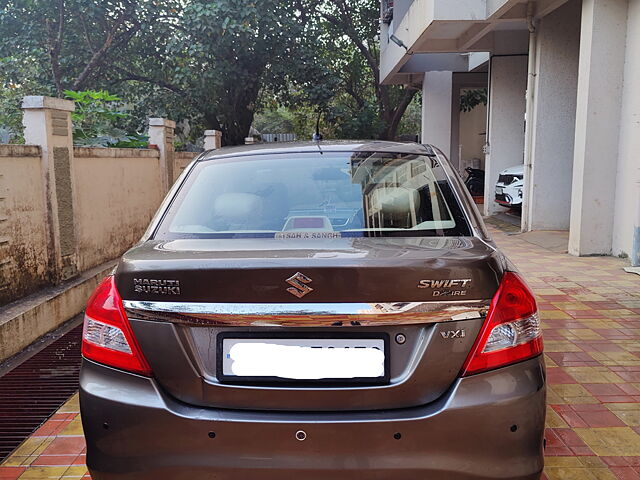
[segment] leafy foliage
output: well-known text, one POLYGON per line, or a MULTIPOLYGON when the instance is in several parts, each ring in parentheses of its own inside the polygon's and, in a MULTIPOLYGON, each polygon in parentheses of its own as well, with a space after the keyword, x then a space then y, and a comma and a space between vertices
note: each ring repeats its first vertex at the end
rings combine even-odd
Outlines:
MULTIPOLYGON (((404 86, 379 85, 380 70, 379 61, 379 0, 315 0, 309 7, 314 17, 314 57, 318 66, 325 72, 317 84, 317 89, 330 97, 321 101, 312 97, 299 96, 307 106, 314 105, 321 111, 325 112, 327 121, 332 127, 332 133, 341 138, 369 138, 392 139, 396 137, 401 118, 417 92, 415 88, 404 86), (332 84, 327 83, 324 79, 332 79, 332 84)), ((308 84, 316 79, 303 76, 302 83, 298 77, 298 89, 305 93, 310 91, 308 84)))
MULTIPOLYGON (((162 22, 171 11, 177 11, 181 4, 181 0, 100 0, 7 0, 0 10, 0 31, 3 35, 3 41, 0 45, 0 57, 13 58, 15 63, 28 62, 49 66, 40 70, 36 78, 40 84, 52 86, 60 97, 64 89, 79 90, 100 84, 104 76, 109 74, 128 62, 128 55, 123 55, 131 45, 134 38, 151 33, 156 23, 162 22)), ((16 81, 22 81, 21 72, 17 71, 19 77, 16 81)))
POLYGON ((249 2, 238 0, 219 0, 215 2, 192 0, 182 12, 181 27, 186 34, 174 38, 166 45, 171 61, 164 69, 170 71, 171 82, 191 104, 200 106, 204 127, 222 130, 224 143, 233 144, 241 143, 247 135, 257 107, 259 92, 267 85, 274 89, 281 88, 285 82, 281 71, 283 58, 294 58, 299 54, 296 39, 301 39, 304 32, 304 24, 300 22, 300 12, 288 2, 265 0, 258 2, 249 2))
POLYGON ((460 100, 460 111, 465 112, 469 112, 479 105, 482 104, 486 106, 487 104, 487 88, 483 88, 481 89, 468 89, 464 91, 461 95, 460 100))
POLYGON ((147 146, 148 138, 138 134, 127 134, 125 130, 118 127, 120 121, 131 116, 119 108, 121 98, 104 90, 97 91, 91 90, 76 92, 65 89, 64 94, 69 99, 74 100, 77 109, 71 114, 72 119, 74 143, 78 145, 89 146, 116 147, 131 147, 138 148, 147 146))
POLYGON ((27 60, 13 57, 0 58, 0 127, 3 127, 5 133, 2 139, 2 143, 23 143, 22 133, 23 129, 21 103, 25 95, 50 95, 54 92, 45 85, 41 84, 38 79, 41 66, 27 60))
MULTIPOLYGON (((155 25, 163 22, 172 9, 176 11, 183 0, 100 0, 8 0, 0 3, 0 35, 3 40, 0 44, 0 124, 16 132, 16 137, 20 139, 22 129, 21 122, 20 99, 26 95, 43 95, 64 96, 64 89, 76 91, 87 89, 99 90, 112 87, 114 75, 137 54, 134 39, 145 37, 148 45, 155 25)), ((146 118, 140 117, 135 118, 136 130, 146 123, 146 118)), ((128 97, 129 88, 118 89, 123 96, 128 97)))
POLYGON ((412 100, 408 106, 402 118, 398 127, 398 135, 408 140, 414 141, 421 133, 422 123, 422 103, 421 93, 419 92, 412 100))
POLYGON ((257 114, 254 119, 253 125, 261 133, 294 133, 294 123, 293 114, 287 109, 281 107, 275 110, 270 110, 257 114))
POLYGON ((20 108, 21 100, 25 93, 23 89, 15 86, 3 86, 0 90, 0 143, 23 143, 22 134, 22 112, 20 108))
POLYGON ((320 111, 324 136, 394 138, 404 111, 410 105, 416 90, 399 86, 379 86, 378 18, 380 9, 377 0, 112 0, 7 0, 0 5, 0 86, 0 125, 20 133, 19 99, 23 94, 65 95, 65 91, 84 92, 78 115, 84 115, 75 135, 77 142, 120 145, 127 133, 144 130, 148 116, 167 116, 179 122, 177 142, 190 143, 207 129, 223 130, 223 144, 242 143, 258 111, 283 113, 302 139, 310 136, 320 111), (117 93, 118 101, 91 97, 102 90, 117 93))

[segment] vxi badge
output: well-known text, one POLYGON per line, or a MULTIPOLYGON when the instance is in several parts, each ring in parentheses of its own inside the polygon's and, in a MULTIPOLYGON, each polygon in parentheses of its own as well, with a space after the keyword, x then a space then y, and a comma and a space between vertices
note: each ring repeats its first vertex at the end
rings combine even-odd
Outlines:
POLYGON ((424 279, 419 281, 418 288, 425 289, 432 289, 432 294, 434 297, 445 296, 464 296, 468 293, 466 289, 470 283, 472 279, 450 279, 440 280, 424 279))

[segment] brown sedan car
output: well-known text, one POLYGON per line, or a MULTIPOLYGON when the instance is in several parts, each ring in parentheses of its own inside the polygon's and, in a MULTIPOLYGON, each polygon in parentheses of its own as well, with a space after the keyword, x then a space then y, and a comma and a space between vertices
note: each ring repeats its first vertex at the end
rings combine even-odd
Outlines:
POLYGON ((341 479, 438 480, 539 479, 543 466, 543 436, 546 392, 540 325, 534 297, 518 273, 491 241, 465 188, 440 151, 429 146, 386 142, 329 142, 226 149, 203 153, 186 170, 170 192, 141 242, 123 256, 114 274, 104 280, 88 302, 84 327, 81 405, 89 469, 94 480, 218 479, 222 480, 341 479))

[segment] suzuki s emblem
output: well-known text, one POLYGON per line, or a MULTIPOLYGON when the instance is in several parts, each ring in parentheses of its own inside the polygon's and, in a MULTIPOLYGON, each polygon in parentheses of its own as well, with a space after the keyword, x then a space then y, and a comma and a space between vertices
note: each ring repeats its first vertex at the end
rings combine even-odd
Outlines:
POLYGON ((287 288, 287 291, 298 298, 301 298, 312 291, 314 289, 306 285, 313 280, 300 272, 297 272, 292 276, 285 281, 292 287, 287 288))

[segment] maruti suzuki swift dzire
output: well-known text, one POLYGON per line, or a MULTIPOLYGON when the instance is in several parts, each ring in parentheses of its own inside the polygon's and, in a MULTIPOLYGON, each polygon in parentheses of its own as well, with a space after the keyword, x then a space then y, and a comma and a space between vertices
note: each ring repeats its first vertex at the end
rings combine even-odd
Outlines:
POLYGON ((492 242, 468 193, 442 153, 432 146, 385 142, 335 142, 243 147, 205 152, 195 159, 172 188, 141 241, 123 256, 114 272, 99 285, 87 304, 84 327, 80 398, 89 470, 94 480, 268 480, 297 479, 440 480, 539 479, 543 466, 543 431, 545 416, 545 375, 540 324, 535 299, 520 275, 492 242))

